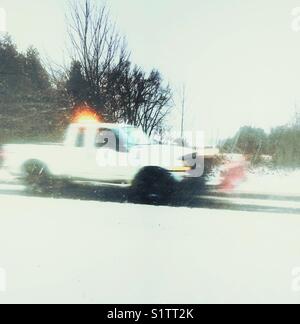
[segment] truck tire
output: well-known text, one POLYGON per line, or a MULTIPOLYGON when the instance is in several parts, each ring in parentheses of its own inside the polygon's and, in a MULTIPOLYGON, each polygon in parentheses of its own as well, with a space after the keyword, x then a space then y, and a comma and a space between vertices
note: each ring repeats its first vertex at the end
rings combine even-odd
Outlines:
POLYGON ((206 186, 206 181, 207 181, 205 176, 201 176, 203 177, 195 178, 188 178, 178 185, 176 195, 176 202, 184 204, 189 203, 195 199, 197 197, 199 197, 206 194, 207 187, 206 186))
POLYGON ((23 181, 27 189, 30 193, 39 194, 45 194, 50 192, 52 188, 52 180, 49 172, 48 171, 47 167, 42 163, 38 161, 33 161, 26 163, 23 169, 23 181))
POLYGON ((148 167, 140 171, 133 182, 132 187, 131 200, 136 203, 148 204, 161 205, 166 205, 170 203, 176 191, 176 182, 172 175, 168 171, 158 167, 148 167))

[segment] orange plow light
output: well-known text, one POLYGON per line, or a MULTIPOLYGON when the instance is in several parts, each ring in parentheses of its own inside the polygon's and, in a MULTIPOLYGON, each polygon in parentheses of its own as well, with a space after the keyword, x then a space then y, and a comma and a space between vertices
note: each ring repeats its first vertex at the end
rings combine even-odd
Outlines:
POLYGON ((75 109, 74 114, 73 112, 72 122, 75 123, 98 123, 102 120, 101 119, 97 112, 93 109, 89 107, 85 107, 81 108, 82 107, 75 109))

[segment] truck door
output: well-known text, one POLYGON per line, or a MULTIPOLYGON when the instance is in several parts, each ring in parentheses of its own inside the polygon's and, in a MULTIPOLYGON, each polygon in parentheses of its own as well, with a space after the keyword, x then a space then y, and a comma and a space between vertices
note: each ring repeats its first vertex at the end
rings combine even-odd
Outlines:
POLYGON ((67 146, 66 151, 67 152, 66 157, 62 163, 66 162, 65 169, 68 171, 64 172, 69 176, 73 178, 84 179, 88 177, 89 171, 89 160, 87 146, 89 135, 90 130, 84 127, 80 127, 79 129, 74 130, 73 136, 71 136, 72 142, 67 146))
POLYGON ((128 153, 120 148, 119 138, 117 130, 104 128, 98 128, 95 133, 92 141, 93 147, 90 152, 90 178, 98 181, 109 182, 122 182, 127 179, 125 172, 128 153))

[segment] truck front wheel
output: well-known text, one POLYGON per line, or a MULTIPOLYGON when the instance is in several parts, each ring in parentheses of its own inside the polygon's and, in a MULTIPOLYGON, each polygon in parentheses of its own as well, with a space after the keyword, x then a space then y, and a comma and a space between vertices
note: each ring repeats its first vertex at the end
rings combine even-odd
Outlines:
POLYGON ((133 202, 148 204, 163 205, 169 204, 171 202, 175 192, 176 192, 176 181, 169 172, 161 168, 155 167, 149 167, 140 171, 133 182, 132 189, 132 198, 133 202))

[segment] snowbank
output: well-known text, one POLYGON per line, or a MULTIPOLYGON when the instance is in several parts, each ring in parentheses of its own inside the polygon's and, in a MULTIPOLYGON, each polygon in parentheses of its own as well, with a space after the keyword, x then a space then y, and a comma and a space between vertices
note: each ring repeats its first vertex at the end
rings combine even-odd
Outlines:
POLYGON ((221 303, 247 303, 280 302, 293 303, 300 302, 300 293, 291 290, 293 281, 292 270, 300 265, 300 216, 237 212, 218 210, 159 207, 52 199, 0 196, 1 213, 0 218, 0 268, 5 269, 7 276, 7 292, 0 292, 0 303, 17 302, 35 303, 221 303))
POLYGON ((262 169, 258 169, 247 173, 247 179, 238 186, 237 186, 236 190, 241 191, 254 192, 276 194, 283 194, 300 195, 300 170, 290 171, 278 170, 262 169))

